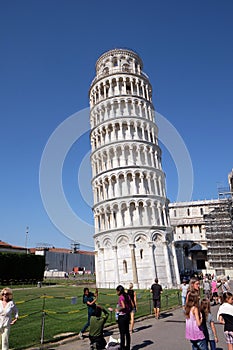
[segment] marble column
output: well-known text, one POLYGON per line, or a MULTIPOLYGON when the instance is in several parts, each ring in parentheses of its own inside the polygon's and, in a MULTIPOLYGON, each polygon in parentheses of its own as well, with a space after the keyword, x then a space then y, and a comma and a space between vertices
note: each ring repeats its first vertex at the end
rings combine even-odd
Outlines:
POLYGON ((164 243, 163 241, 163 246, 165 261, 166 270, 167 276, 168 287, 169 289, 172 285, 172 281, 171 270, 169 258, 168 253, 168 245, 166 240, 164 243))
MULTIPOLYGON (((98 266, 98 261, 99 255, 97 254, 99 254, 98 250, 96 250, 94 251, 95 255, 94 254, 95 262, 95 266, 98 266)), ((100 272, 100 270, 95 269, 95 272, 97 281, 101 281, 99 270, 100 272)), ((97 286, 98 288, 103 286, 99 284, 97 286)))
POLYGON ((156 247, 154 241, 153 243, 152 241, 148 243, 150 248, 151 248, 151 257, 152 267, 151 265, 152 271, 152 277, 154 273, 154 277, 157 278, 157 274, 156 263, 155 256, 154 252, 156 247))
POLYGON ((114 256, 114 263, 115 267, 114 265, 115 273, 115 287, 119 285, 119 268, 118 263, 117 250, 117 246, 113 246, 112 248, 114 256))
POLYGON ((132 270, 133 280, 134 287, 137 289, 138 287, 138 279, 137 270, 135 254, 135 245, 133 244, 129 244, 131 251, 132 270))
POLYGON ((175 271, 177 284, 179 286, 181 282, 180 280, 180 276, 178 266, 178 264, 176 252, 175 244, 176 243, 172 242, 172 250, 174 262, 175 271))
POLYGON ((99 250, 101 257, 101 268, 102 266, 101 273, 101 279, 98 280, 101 280, 101 284, 102 286, 106 286, 106 278, 105 271, 104 256, 104 248, 99 248, 99 250))

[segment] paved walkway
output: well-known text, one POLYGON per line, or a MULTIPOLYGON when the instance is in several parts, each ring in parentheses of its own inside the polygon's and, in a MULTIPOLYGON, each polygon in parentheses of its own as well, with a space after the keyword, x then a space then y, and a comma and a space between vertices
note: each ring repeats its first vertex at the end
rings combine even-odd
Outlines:
MULTIPOLYGON (((191 345, 189 341, 185 339, 185 318, 182 309, 171 310, 167 312, 161 313, 161 318, 158 320, 151 316, 148 317, 135 322, 135 331, 132 336, 131 346, 132 350, 137 350, 141 349, 150 350, 191 350, 191 345)), ((59 343, 42 348, 52 350, 88 350, 90 349, 88 337, 80 340, 75 336, 59 343)), ((217 323, 216 324, 217 333, 219 338, 219 342, 217 345, 217 350, 226 350, 227 348, 224 338, 223 330, 223 326, 217 323)), ((118 340, 119 336, 118 327, 113 326, 110 328, 106 328, 106 338, 107 342, 110 334, 111 335, 118 340)), ((219 306, 213 306, 210 310, 215 317, 219 306)))

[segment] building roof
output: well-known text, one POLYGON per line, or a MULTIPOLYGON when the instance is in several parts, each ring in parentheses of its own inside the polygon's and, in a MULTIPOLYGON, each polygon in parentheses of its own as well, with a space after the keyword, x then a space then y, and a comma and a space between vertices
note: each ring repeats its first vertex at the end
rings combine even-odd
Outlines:
POLYGON ((69 253, 76 254, 91 255, 95 255, 95 253, 96 252, 92 251, 76 250, 74 253, 71 249, 63 248, 48 247, 48 248, 43 247, 40 247, 36 248, 30 248, 30 252, 33 253, 35 253, 35 251, 44 250, 55 253, 69 253))
POLYGON ((8 243, 4 242, 0 240, 0 250, 4 249, 5 248, 15 250, 13 249, 18 250, 25 250, 26 248, 24 247, 14 246, 8 243))
MULTIPOLYGON (((78 250, 74 252, 70 249, 64 248, 54 248, 56 247, 48 248, 40 247, 38 248, 28 248, 31 254, 35 254, 35 251, 41 250, 45 250, 56 253, 70 253, 88 255, 95 255, 95 253, 94 251, 90 251, 78 250)), ((26 249, 25 247, 15 246, 8 243, 0 240, 0 251, 5 249, 10 250, 19 250, 26 251, 26 249)))
POLYGON ((188 250, 192 251, 200 251, 207 250, 207 248, 200 244, 194 244, 196 245, 192 246, 193 247, 188 250))

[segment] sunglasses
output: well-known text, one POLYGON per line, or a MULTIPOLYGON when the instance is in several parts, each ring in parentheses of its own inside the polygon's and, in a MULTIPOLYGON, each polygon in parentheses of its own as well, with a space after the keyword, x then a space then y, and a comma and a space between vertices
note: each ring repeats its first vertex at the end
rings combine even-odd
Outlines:
POLYGON ((3 296, 8 296, 10 294, 8 293, 2 293, 3 296))

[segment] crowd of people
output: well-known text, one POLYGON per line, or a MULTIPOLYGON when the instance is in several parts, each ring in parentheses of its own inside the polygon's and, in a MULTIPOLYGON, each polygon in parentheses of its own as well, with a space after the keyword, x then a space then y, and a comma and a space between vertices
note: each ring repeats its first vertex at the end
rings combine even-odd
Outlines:
MULTIPOLYGON (((218 337, 215 325, 216 321, 211 312, 211 307, 218 304, 219 308, 217 317, 217 321, 224 324, 224 331, 226 343, 229 350, 233 350, 233 297, 229 287, 228 278, 225 277, 221 279, 214 276, 206 276, 202 281, 197 277, 192 277, 189 282, 184 279, 180 287, 182 300, 182 306, 186 321, 185 337, 191 342, 192 350, 216 350, 216 345, 218 342, 218 337), (203 291, 201 293, 201 286, 203 291)), ((137 309, 137 298, 131 282, 127 291, 122 285, 117 286, 116 291, 118 298, 116 309, 117 321, 119 329, 120 338, 119 349, 130 350, 131 336, 134 330, 134 316, 137 309)), ((82 333, 90 326, 89 336, 91 345, 95 345, 94 349, 104 349, 106 346, 106 340, 104 339, 103 328, 108 316, 108 311, 96 304, 98 296, 98 291, 91 293, 86 287, 84 290, 83 302, 87 305, 88 311, 88 320, 79 334, 82 339, 82 333)), ((161 295, 163 292, 162 286, 158 283, 158 279, 156 278, 150 289, 152 296, 154 311, 154 315, 156 319, 160 319, 161 295)))
MULTIPOLYGON (((87 305, 88 316, 87 317, 87 321, 79 333, 79 338, 83 340, 83 334, 89 326, 89 337, 90 341, 91 349, 101 350, 106 348, 107 343, 104 337, 104 326, 108 318, 110 310, 107 310, 101 306, 97 305, 98 295, 98 289, 96 289, 94 293, 92 292, 86 287, 83 294, 83 303, 87 305)), ((116 316, 120 335, 119 349, 130 350, 131 335, 134 331, 134 316, 137 310, 137 299, 136 292, 133 288, 133 283, 129 283, 129 289, 126 291, 122 285, 118 285, 116 289, 116 294, 118 295, 118 299, 115 311, 116 316)), ((117 349, 116 347, 113 349, 117 349)))
MULTIPOLYGON (((133 283, 130 283, 127 291, 122 285, 118 285, 116 289, 116 294, 118 295, 118 299, 115 311, 119 330, 120 338, 119 349, 124 350, 130 350, 131 336, 134 331, 134 317, 137 310, 137 297, 136 292, 133 288, 133 283)), ((87 305, 88 314, 87 321, 79 333, 79 338, 83 340, 83 333, 89 326, 89 337, 92 350, 93 349, 101 350, 106 348, 106 342, 103 331, 104 325, 109 315, 109 311, 97 304, 98 294, 97 288, 93 294, 88 288, 84 288, 83 303, 87 305)), ((151 286, 150 291, 152 294, 155 318, 159 319, 160 315, 161 299, 161 295, 163 291, 162 286, 158 283, 158 279, 156 278, 151 286)), ((114 349, 118 349, 115 346, 114 349)))
MULTIPOLYGON (((228 350, 233 350, 233 295, 230 290, 229 282, 227 277, 220 278, 205 276, 202 281, 197 277, 192 277, 189 282, 185 278, 180 286, 182 301, 182 307, 186 320, 185 337, 191 342, 192 350, 216 350, 216 346, 218 339, 214 318, 211 312, 211 307, 218 304, 217 321, 224 325, 224 334, 228 350), (201 282, 203 292, 201 292, 201 282)), ((79 333, 79 338, 83 340, 83 334, 89 326, 89 336, 91 349, 101 350, 106 348, 107 343, 104 337, 104 326, 108 318, 110 309, 108 310, 98 304, 98 289, 93 293, 85 286, 83 293, 83 302, 87 307, 87 321, 79 333)), ((117 285, 116 292, 118 299, 115 311, 117 316, 117 320, 120 336, 119 349, 130 350, 131 336, 134 331, 134 317, 137 310, 137 295, 131 282, 127 291, 122 285, 117 285)), ((14 303, 12 291, 10 288, 4 288, 0 293, 0 341, 2 350, 9 350, 9 339, 10 327, 18 320, 18 311, 14 303)), ((162 287, 156 278, 151 286, 150 291, 152 294, 155 318, 159 320, 160 314, 162 287)))
POLYGON ((217 320, 224 325, 224 331, 225 339, 228 349, 229 350, 233 350, 233 297, 229 287, 228 278, 219 278, 206 276, 202 281, 203 295, 202 298, 199 278, 195 277, 191 278, 189 284, 184 280, 181 286, 182 300, 182 304, 186 319, 186 339, 190 340, 192 346, 192 350, 210 350, 216 350, 216 343, 218 342, 218 338, 214 318, 211 313, 211 306, 220 304, 217 315, 217 320))

